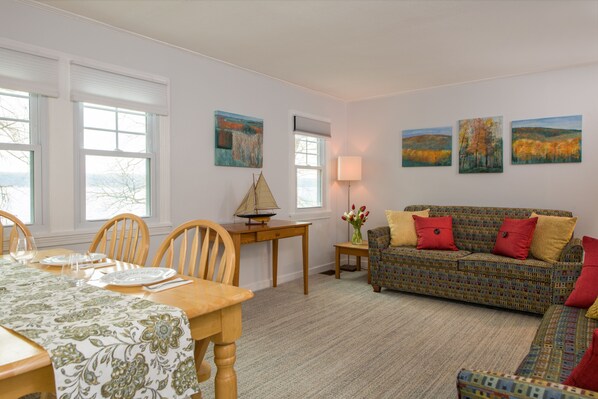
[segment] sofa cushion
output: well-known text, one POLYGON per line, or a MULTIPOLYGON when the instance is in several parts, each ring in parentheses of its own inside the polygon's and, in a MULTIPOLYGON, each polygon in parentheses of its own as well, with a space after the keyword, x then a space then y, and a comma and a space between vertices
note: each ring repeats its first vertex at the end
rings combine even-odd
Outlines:
POLYGON ((390 245, 395 246, 411 246, 415 247, 417 244, 417 236, 415 228, 415 223, 411 215, 415 215, 423 217, 428 217, 429 213, 429 209, 426 210, 415 212, 398 211, 386 210, 385 212, 389 226, 391 238, 390 241, 390 245))
POLYGON ((585 317, 585 309, 570 307, 562 305, 553 305, 548 308, 545 314, 533 340, 532 345, 550 345, 558 347, 562 347, 569 352, 574 352, 582 356, 590 344, 593 330, 598 328, 598 320, 589 319, 585 317))
POLYGON ((580 362, 574 369, 570 376, 564 381, 564 384, 595 391, 598 391, 598 329, 595 329, 593 335, 593 341, 580 362))
POLYGON ((538 259, 553 263, 558 261, 562 251, 573 235, 574 229, 577 221, 577 217, 564 217, 544 215, 539 215, 534 212, 530 217, 538 217, 538 221, 534 233, 530 249, 531 255, 538 259))
POLYGON ((516 219, 505 218, 505 219, 499 230, 494 248, 492 252, 497 255, 501 255, 517 259, 527 259, 531 242, 538 218, 516 219))
POLYGON ((490 253, 494 247, 496 237, 505 217, 517 219, 528 218, 534 212, 544 215, 567 217, 571 217, 572 213, 568 211, 522 208, 473 207, 471 206, 448 206, 426 205, 412 205, 406 207, 404 211, 418 211, 430 209, 429 217, 448 216, 453 216, 453 231, 456 246, 460 249, 472 252, 483 252, 490 253))
POLYGON ((455 245, 453 236, 452 225, 452 216, 430 218, 428 217, 420 217, 416 215, 412 215, 415 224, 415 228, 417 236, 417 250, 445 250, 458 251, 458 249, 455 245))
POLYGON ((585 310, 561 305, 552 305, 546 312, 533 340, 530 351, 517 370, 516 374, 528 377, 542 378, 550 381, 562 383, 570 374, 574 368, 581 360, 591 342, 593 332, 598 326, 598 320, 592 320, 584 317, 585 310))
POLYGON ((531 378, 538 378, 557 383, 562 383, 571 373, 576 365, 581 359, 583 355, 578 358, 572 353, 565 352, 562 348, 552 347, 553 346, 532 346, 529 352, 519 366, 515 374, 518 375, 531 378))
POLYGON ((421 267, 458 270, 457 264, 458 260, 470 254, 470 252, 464 251, 423 250, 419 250, 412 247, 389 247, 381 252, 381 261, 384 263, 389 263, 405 267, 421 267))
MULTIPOLYGON (((522 260, 486 253, 473 253, 459 260, 459 270, 478 274, 509 278, 516 278, 521 280, 551 282, 553 268, 549 263, 534 259, 529 259, 522 260)), ((533 284, 530 284, 530 289, 533 289, 533 284)))

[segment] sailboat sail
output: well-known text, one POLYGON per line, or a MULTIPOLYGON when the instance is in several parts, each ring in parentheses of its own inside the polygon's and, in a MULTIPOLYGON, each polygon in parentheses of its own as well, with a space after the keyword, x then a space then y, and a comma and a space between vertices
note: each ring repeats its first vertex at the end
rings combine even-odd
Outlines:
POLYGON ((239 216, 250 215, 257 215, 259 210, 278 209, 279 208, 261 172, 257 182, 258 183, 253 182, 249 190, 238 208, 235 212, 235 215, 239 216))
POLYGON ((255 188, 255 195, 256 201, 255 208, 256 210, 275 209, 279 209, 279 208, 261 172, 255 188))

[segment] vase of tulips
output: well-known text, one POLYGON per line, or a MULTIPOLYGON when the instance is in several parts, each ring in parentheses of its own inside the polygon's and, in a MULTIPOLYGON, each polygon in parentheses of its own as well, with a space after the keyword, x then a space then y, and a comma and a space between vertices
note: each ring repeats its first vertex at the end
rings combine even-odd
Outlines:
POLYGON ((354 245, 359 245, 363 243, 362 235, 361 231, 361 227, 366 221, 368 217, 370 212, 366 210, 366 206, 364 205, 357 209, 353 203, 350 212, 345 212, 341 218, 342 220, 346 221, 353 226, 353 234, 350 242, 354 245))

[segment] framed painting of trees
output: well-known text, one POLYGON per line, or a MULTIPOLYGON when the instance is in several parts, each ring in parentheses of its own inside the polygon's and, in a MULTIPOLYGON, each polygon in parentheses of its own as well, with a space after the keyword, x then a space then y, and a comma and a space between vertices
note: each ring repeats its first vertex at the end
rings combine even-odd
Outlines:
POLYGON ((573 116, 552 117, 526 120, 512 121, 512 164, 564 163, 581 162, 581 153, 582 115, 571 115, 573 116))
POLYGON ((503 173, 503 150, 502 131, 503 129, 502 116, 490 117, 467 119, 459 121, 459 173, 503 173))

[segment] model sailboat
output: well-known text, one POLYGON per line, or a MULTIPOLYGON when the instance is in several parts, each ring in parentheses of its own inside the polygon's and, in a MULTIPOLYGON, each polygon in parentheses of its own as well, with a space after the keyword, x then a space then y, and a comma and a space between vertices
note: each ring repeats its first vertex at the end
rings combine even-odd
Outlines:
POLYGON ((242 202, 235 212, 235 216, 249 219, 248 220, 247 224, 265 224, 277 213, 272 213, 271 210, 276 209, 280 209, 277 204, 261 172, 256 184, 255 177, 250 188, 242 202))

